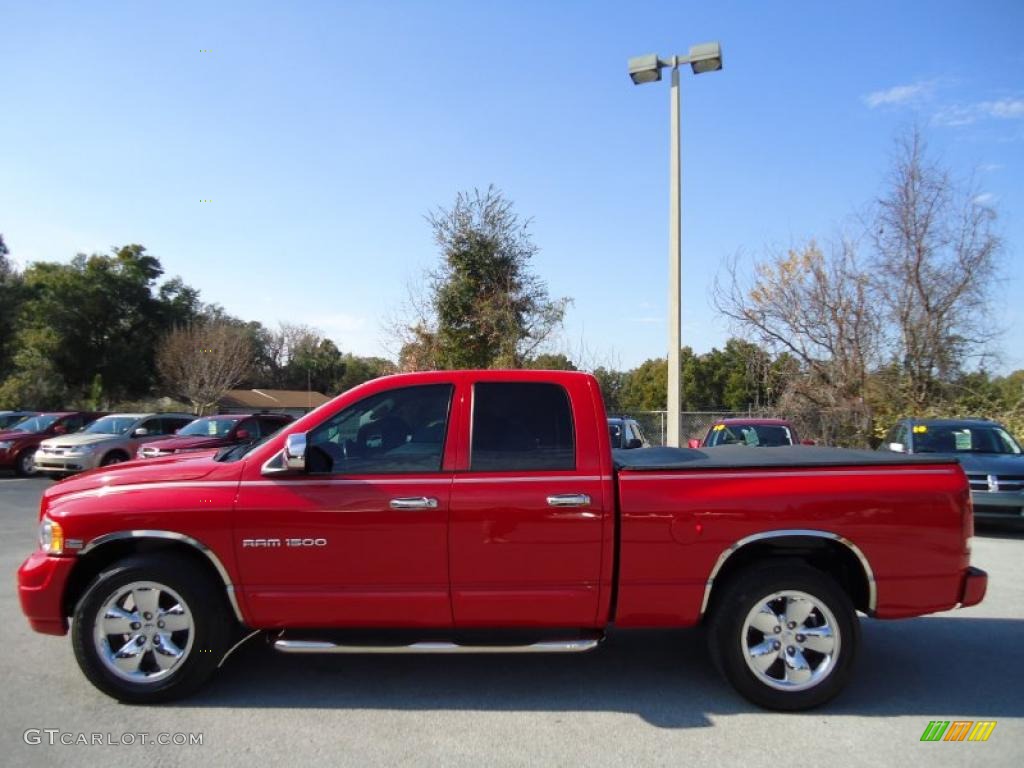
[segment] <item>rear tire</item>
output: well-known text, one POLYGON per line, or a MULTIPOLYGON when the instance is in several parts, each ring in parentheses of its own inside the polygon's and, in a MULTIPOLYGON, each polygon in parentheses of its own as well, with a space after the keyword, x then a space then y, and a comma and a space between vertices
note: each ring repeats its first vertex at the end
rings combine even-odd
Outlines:
POLYGON ((791 711, 813 708, 830 700, 842 690, 850 679, 860 640, 859 621, 850 598, 829 575, 808 566, 792 564, 764 564, 739 572, 716 599, 710 622, 708 639, 712 658, 721 673, 748 700, 767 709, 791 711))
POLYGON ((212 676, 229 645, 231 624, 221 600, 211 599, 222 585, 216 584, 186 558, 165 554, 133 556, 112 564, 95 578, 75 608, 71 642, 79 665, 86 677, 102 692, 125 703, 150 704, 181 698, 194 692, 212 676))

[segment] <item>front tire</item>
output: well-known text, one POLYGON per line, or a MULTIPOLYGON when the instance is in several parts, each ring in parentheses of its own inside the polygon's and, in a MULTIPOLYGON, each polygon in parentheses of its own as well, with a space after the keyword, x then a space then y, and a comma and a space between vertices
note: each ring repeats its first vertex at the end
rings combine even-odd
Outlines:
POLYGON ((125 454, 119 451, 115 451, 105 456, 102 460, 100 466, 103 467, 109 466, 125 462, 129 460, 129 457, 125 454))
POLYGON ((15 463, 15 474, 19 477, 27 477, 34 476, 36 472, 34 456, 36 450, 31 448, 23 451, 17 456, 15 463))
POLYGON ((220 601, 210 598, 219 588, 187 559, 175 555, 157 554, 130 557, 115 563, 97 576, 76 606, 72 630, 72 642, 76 658, 86 678, 107 695, 126 703, 151 704, 188 696, 209 680, 227 649, 230 636, 230 622, 220 601))
POLYGON ((744 570, 731 581, 715 604, 710 623, 709 641, 712 658, 722 674, 747 699, 764 708, 788 711, 807 709, 821 705, 838 694, 849 680, 860 640, 859 623, 851 599, 829 575, 805 565, 767 564, 744 570))

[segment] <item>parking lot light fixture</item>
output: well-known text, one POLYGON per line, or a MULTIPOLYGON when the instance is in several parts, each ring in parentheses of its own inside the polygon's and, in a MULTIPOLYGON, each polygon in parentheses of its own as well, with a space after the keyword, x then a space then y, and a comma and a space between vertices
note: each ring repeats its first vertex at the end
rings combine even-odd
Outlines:
POLYGON ((665 60, 653 53, 628 60, 629 76, 634 84, 638 85, 661 80, 661 68, 672 67, 670 95, 670 208, 669 259, 669 331, 666 444, 675 447, 680 446, 681 436, 680 400, 681 286, 681 187, 679 66, 689 63, 694 75, 722 69, 721 47, 718 41, 692 45, 687 56, 673 56, 665 60))
POLYGON ((694 74, 700 74, 705 72, 716 71, 722 69, 722 57, 720 44, 716 42, 697 44, 690 48, 688 57, 692 70, 694 74))
POLYGON ((661 68, 665 66, 665 62, 660 61, 655 53, 633 58, 629 60, 628 64, 630 76, 633 81, 637 85, 661 80, 661 68))

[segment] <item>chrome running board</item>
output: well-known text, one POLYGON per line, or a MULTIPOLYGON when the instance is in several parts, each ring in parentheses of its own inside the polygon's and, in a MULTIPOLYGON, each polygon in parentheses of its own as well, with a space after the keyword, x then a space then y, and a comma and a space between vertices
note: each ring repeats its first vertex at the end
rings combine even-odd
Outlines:
POLYGON ((518 645, 467 645, 450 642, 432 641, 416 642, 404 645, 379 645, 341 644, 325 641, 277 639, 272 643, 275 649, 283 653, 304 654, 443 654, 466 653, 476 654, 537 653, 575 653, 593 650, 602 642, 603 635, 584 638, 565 640, 550 640, 518 645))

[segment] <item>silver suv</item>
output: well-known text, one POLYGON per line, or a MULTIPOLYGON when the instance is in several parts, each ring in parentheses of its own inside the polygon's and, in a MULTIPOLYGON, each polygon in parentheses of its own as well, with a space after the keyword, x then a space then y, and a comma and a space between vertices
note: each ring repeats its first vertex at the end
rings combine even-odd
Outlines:
POLYGON ((181 413, 129 413, 108 415, 96 420, 80 432, 47 439, 41 442, 35 456, 35 468, 37 472, 55 475, 67 475, 102 466, 106 466, 130 460, 141 444, 169 436, 195 419, 192 415, 181 413))

